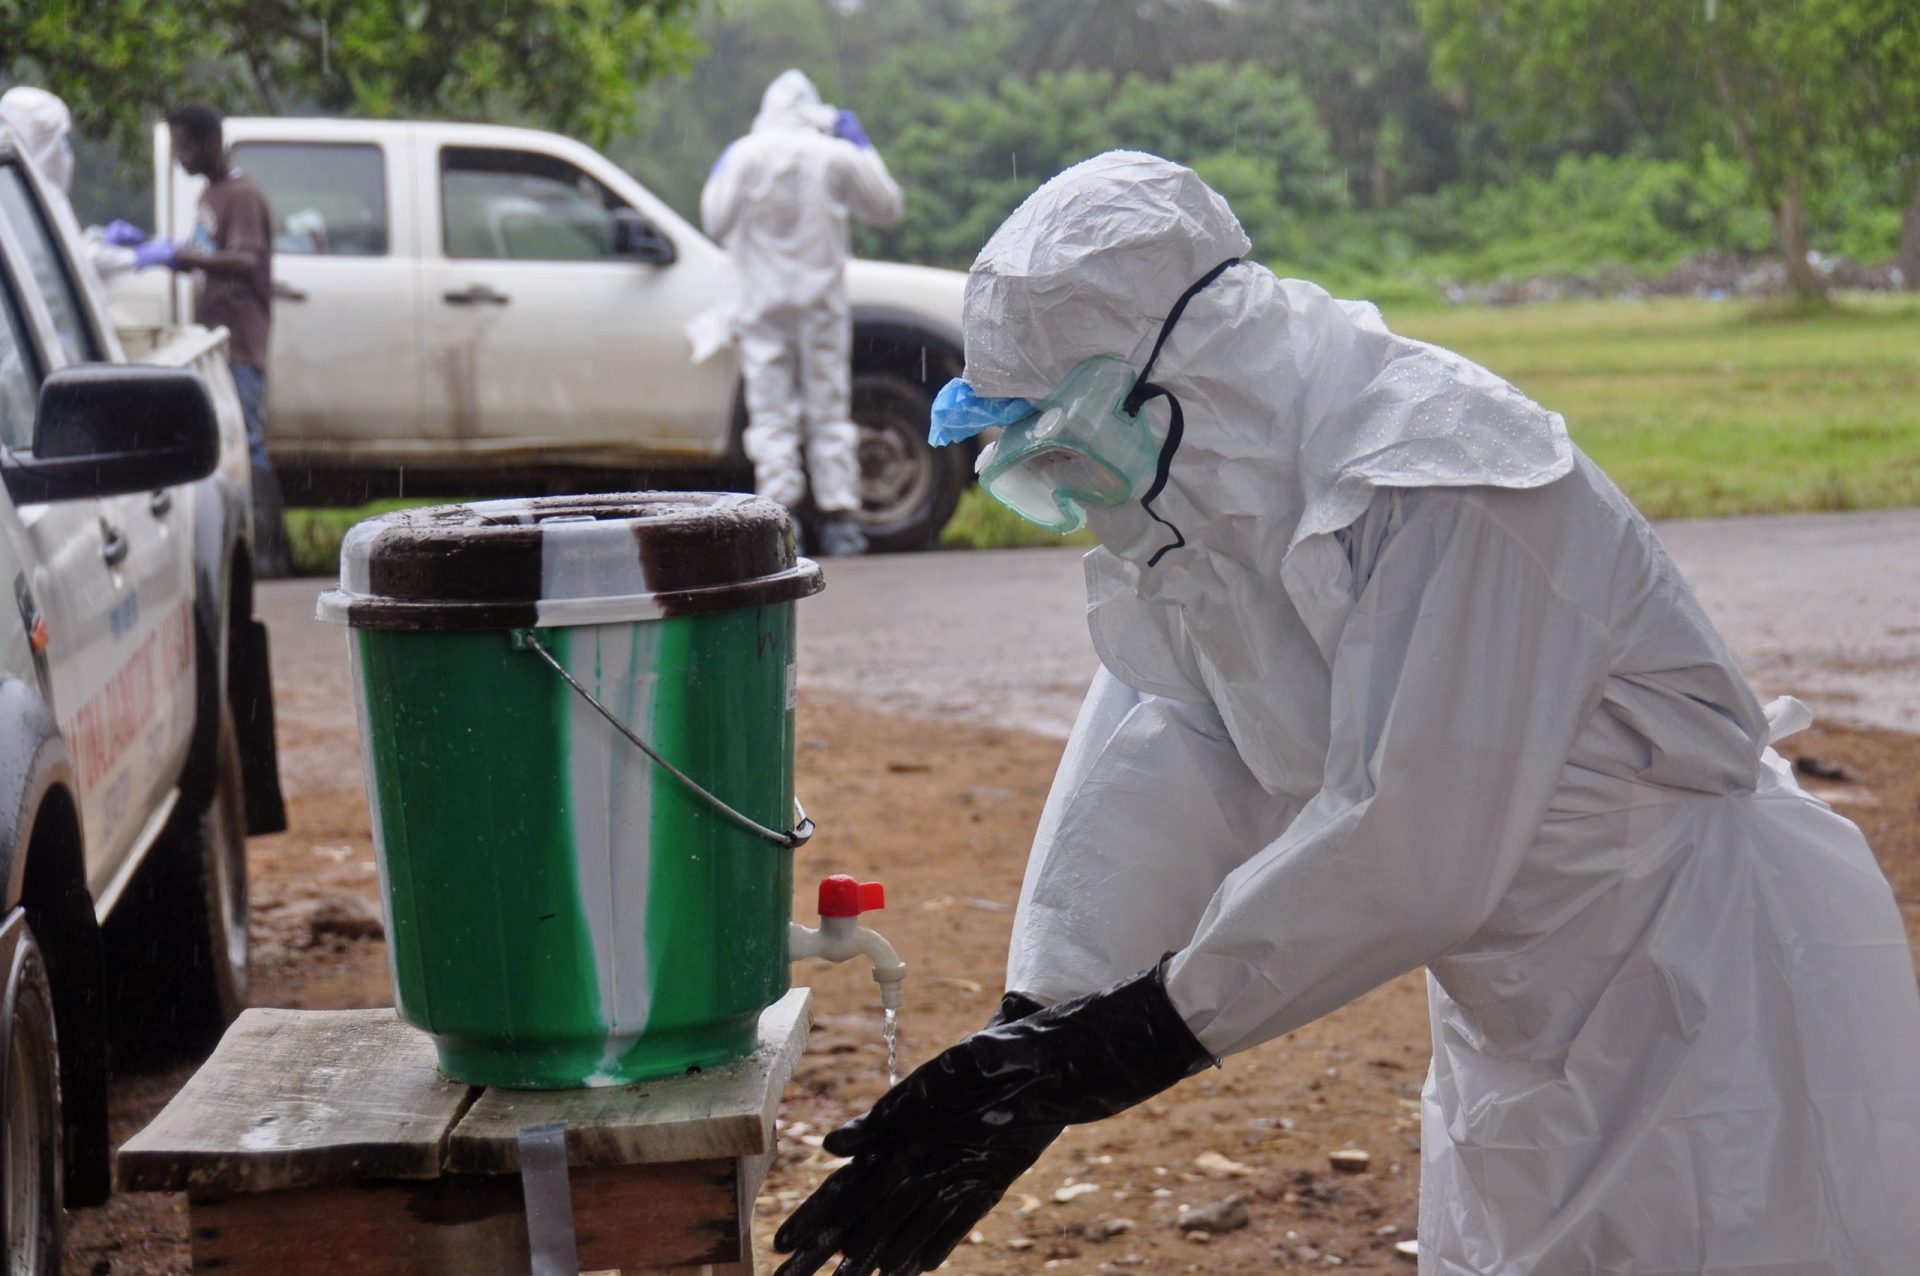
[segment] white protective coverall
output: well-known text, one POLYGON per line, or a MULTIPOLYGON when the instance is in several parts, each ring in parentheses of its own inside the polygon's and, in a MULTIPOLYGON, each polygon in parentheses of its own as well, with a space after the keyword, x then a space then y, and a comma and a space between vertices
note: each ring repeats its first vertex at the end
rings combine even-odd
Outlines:
MULTIPOLYGON (((54 216, 68 220, 73 217, 69 196, 74 175, 74 158, 70 142, 72 120, 69 108, 59 96, 34 86, 17 86, 0 93, 0 118, 9 126, 34 163, 61 197, 54 216)), ((129 248, 106 243, 95 228, 87 230, 83 238, 88 250, 87 259, 100 277, 134 269, 135 253, 129 248)))
POLYGON ((851 418, 850 377, 852 326, 843 283, 851 217, 876 226, 888 226, 901 214, 902 194, 877 151, 832 136, 836 111, 822 103, 811 81, 799 70, 787 70, 770 84, 749 134, 729 145, 701 192, 703 227, 732 254, 738 274, 738 295, 725 303, 725 316, 740 341, 749 423, 743 442, 755 469, 756 492, 791 508, 803 501, 810 474, 815 505, 825 514, 860 509, 857 431, 851 418))
MULTIPOLYGON (((1244 262, 1197 294, 1172 332, 1153 377, 1183 403, 1186 433, 1156 507, 1190 542, 1145 568, 1169 534, 1132 506, 1089 513, 1103 546, 1086 558, 1091 629, 1102 664, 1074 730, 1036 837, 1015 926, 1006 985, 1050 1002, 1096 990, 1173 952, 1168 994, 1207 1049, 1224 1056, 1293 1030, 1403 972, 1428 967, 1434 1057, 1423 1100, 1422 1276, 1712 1273, 1883 1276, 1920 1271, 1920 998, 1900 913, 1858 829, 1798 788, 1768 736, 1807 720, 1797 701, 1764 712, 1647 522, 1568 438, 1561 419, 1462 357, 1389 333, 1376 310, 1244 262)), ((973 264, 965 308, 966 378, 981 395, 1041 397, 1093 354, 1143 360, 1181 291, 1249 243, 1226 204, 1185 168, 1118 152, 1068 170, 1018 208, 973 264)))

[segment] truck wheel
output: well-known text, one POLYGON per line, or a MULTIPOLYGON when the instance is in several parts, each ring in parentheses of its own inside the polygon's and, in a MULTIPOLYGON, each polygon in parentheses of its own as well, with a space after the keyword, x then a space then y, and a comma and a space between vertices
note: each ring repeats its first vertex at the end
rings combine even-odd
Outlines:
POLYGON ((0 1227, 4 1228, 4 1261, 6 1276, 52 1276, 60 1271, 63 1229, 60 1106, 55 1026, 51 996, 42 959, 29 937, 21 951, 24 958, 8 1002, 9 1014, 5 1039, 4 1112, 0 1132, 0 1227))
POLYGON ((862 509, 858 518, 874 551, 909 551, 931 547, 952 515, 972 472, 965 448, 934 448, 926 442, 932 395, 926 388, 900 374, 857 373, 852 384, 853 416, 859 429, 862 509))
POLYGON ((123 1058, 142 1064, 164 1062, 208 1048, 246 1004, 250 985, 244 779, 231 712, 222 698, 213 792, 203 811, 177 813, 107 926, 109 973, 115 988, 116 1045, 125 1047, 123 1058))

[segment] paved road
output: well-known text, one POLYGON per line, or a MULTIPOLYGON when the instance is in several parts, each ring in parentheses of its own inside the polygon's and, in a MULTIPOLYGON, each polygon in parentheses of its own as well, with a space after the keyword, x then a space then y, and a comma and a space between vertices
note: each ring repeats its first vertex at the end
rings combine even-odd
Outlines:
MULTIPOLYGON (((1060 733, 1067 731, 1095 661, 1085 633, 1078 551, 1023 551, 831 561, 826 593, 802 606, 802 683, 911 712, 997 721, 1060 733)), ((1669 522, 1657 529, 1764 698, 1784 691, 1803 695, 1822 717, 1920 732, 1920 511, 1903 511, 1669 522)))
MULTIPOLYGON (((896 556, 831 562, 826 593, 802 604, 801 677, 804 686, 910 714, 991 722, 1064 735, 1095 662, 1084 628, 1078 550, 1026 550, 896 556)), ((1899 511, 1665 523, 1658 530, 1764 697, 1783 692, 1801 694, 1823 718, 1920 732, 1920 511, 1899 511)), ((274 629, 277 662, 301 665, 304 694, 282 712, 347 713, 343 642, 337 632, 309 621, 316 581, 277 582, 262 589, 262 607, 274 629)))

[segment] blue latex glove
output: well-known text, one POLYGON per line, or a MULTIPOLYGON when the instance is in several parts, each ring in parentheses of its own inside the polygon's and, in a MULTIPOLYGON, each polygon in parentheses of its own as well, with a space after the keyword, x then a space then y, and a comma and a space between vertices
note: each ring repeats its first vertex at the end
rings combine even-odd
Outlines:
POLYGON ((989 398, 978 396, 967 382, 960 378, 953 378, 936 395, 931 411, 929 443, 934 446, 943 446, 970 438, 989 428, 1010 426, 1033 412, 1032 404, 1024 398, 989 398))
POLYGON ((729 143, 711 165, 708 176, 710 178, 721 168, 733 148, 733 143, 729 143))
POLYGON ((135 247, 135 266, 139 271, 155 266, 171 266, 177 249, 175 242, 169 239, 156 238, 147 240, 135 247))
POLYGON ((872 149, 872 143, 856 114, 850 110, 843 109, 838 111, 833 126, 834 135, 863 149, 872 149))
POLYGON ((111 245, 123 247, 131 247, 139 245, 147 241, 149 237, 147 232, 122 219, 115 219, 106 226, 103 235, 105 242, 111 245))

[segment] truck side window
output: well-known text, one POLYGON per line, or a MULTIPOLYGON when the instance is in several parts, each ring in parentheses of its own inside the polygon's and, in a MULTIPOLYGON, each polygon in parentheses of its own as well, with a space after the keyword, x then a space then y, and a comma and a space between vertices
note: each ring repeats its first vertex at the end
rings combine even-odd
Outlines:
POLYGON ((25 449, 31 446, 39 380, 40 376, 33 354, 25 338, 24 327, 14 301, 11 281, 0 271, 0 444, 10 448, 25 449))
POLYGON ((38 290, 52 319, 68 364, 97 361, 103 357, 97 340, 85 318, 86 310, 80 300, 79 290, 48 222, 17 163, 0 165, 0 216, 4 216, 23 246, 38 290))
POLYGON ((446 147, 441 151, 441 187, 445 252, 449 258, 566 261, 612 260, 617 256, 613 211, 627 206, 600 182, 567 161, 540 153, 488 148, 446 147))
POLYGON ((388 206, 384 154, 378 145, 292 142, 239 142, 232 147, 233 162, 253 179, 265 194, 273 214, 273 249, 276 254, 379 257, 389 252, 388 206))

